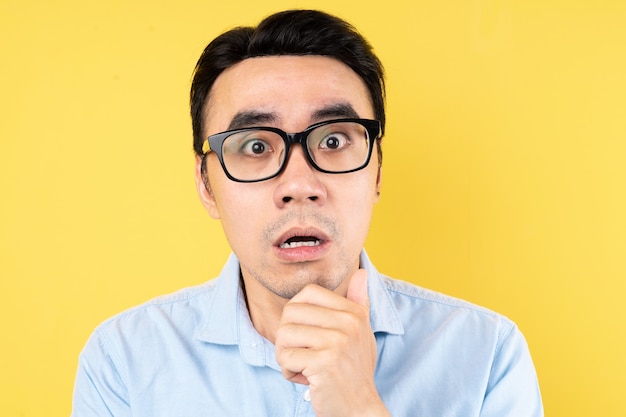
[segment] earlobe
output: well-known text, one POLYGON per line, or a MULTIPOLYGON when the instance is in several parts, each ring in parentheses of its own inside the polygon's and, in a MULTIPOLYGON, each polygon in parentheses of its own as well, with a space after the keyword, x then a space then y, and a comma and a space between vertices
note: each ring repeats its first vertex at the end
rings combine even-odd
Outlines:
POLYGON ((195 174, 196 188, 201 202, 211 217, 219 220, 220 217, 216 202, 215 197, 206 172, 203 175, 202 166, 206 162, 204 157, 196 156, 195 161, 195 174))
POLYGON ((382 183, 382 167, 379 167, 378 170, 376 182, 376 189, 375 187, 376 193, 376 201, 378 201, 380 197, 380 191, 382 183))

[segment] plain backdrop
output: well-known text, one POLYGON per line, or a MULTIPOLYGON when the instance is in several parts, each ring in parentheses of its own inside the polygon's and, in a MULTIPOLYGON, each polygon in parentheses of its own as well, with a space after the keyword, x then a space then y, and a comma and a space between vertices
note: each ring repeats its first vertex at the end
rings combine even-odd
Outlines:
POLYGON ((367 244, 368 253, 382 272, 489 307, 512 318, 526 335, 536 366, 548 416, 624 416, 626 406, 626 121, 626 3, 622 1, 422 0, 354 1, 153 1, 1 0, 0 11, 0 414, 7 417, 66 416, 70 413, 73 381, 79 352, 94 327, 109 316, 158 295, 205 281, 218 273, 229 252, 219 222, 209 219, 196 197, 188 97, 192 69, 203 48, 214 36, 239 24, 255 24, 266 15, 285 8, 320 8, 348 19, 369 39, 386 66, 388 81, 388 128, 384 143, 383 188, 367 244))

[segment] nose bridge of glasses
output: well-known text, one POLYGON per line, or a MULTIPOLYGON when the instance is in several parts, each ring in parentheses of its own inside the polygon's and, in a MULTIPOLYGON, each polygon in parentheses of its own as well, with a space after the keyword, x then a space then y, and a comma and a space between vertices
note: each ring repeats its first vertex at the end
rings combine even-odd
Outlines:
POLYGON ((285 155, 285 164, 289 157, 292 152, 292 145, 296 144, 300 144, 303 152, 305 156, 305 159, 310 160, 310 156, 309 151, 307 144, 307 139, 310 132, 309 130, 301 132, 295 133, 290 133, 284 132, 284 136, 286 144, 285 155))
POLYGON ((303 147, 305 147, 306 141, 307 138, 309 133, 308 131, 303 131, 305 132, 291 133, 284 132, 286 138, 287 146, 290 146, 296 143, 300 143, 303 147))
POLYGON ((284 136, 286 144, 285 154, 284 157, 283 164, 287 164, 289 160, 293 153, 292 145, 300 143, 304 158, 308 164, 311 164, 310 156, 306 141, 308 136, 309 131, 303 131, 305 132, 291 133, 284 132, 284 136))

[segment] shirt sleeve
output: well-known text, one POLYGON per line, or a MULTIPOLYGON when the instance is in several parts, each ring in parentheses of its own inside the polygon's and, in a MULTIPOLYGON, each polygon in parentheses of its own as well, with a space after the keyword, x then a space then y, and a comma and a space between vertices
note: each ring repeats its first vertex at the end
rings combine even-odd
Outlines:
POLYGON ((88 341, 80 355, 76 379, 74 387, 72 417, 131 417, 131 412, 128 399, 128 392, 120 369, 119 362, 101 334, 96 330, 88 341))
POLYGON ((517 327, 513 326, 509 332, 503 336, 496 350, 486 393, 481 412, 479 417, 540 417, 544 415, 541 397, 535 370, 526 341, 517 327))

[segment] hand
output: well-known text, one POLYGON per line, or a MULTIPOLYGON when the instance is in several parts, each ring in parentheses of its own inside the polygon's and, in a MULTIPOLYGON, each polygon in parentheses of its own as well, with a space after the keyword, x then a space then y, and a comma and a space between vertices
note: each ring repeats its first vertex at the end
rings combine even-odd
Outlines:
POLYGON ((276 356, 285 378, 296 383, 309 385, 312 405, 318 417, 331 417, 381 415, 388 415, 374 384, 374 374, 376 363, 376 344, 369 320, 369 299, 367 291, 367 272, 361 268, 351 277, 346 298, 317 285, 308 285, 285 305, 276 337, 276 356))

